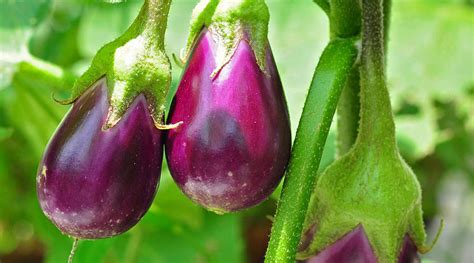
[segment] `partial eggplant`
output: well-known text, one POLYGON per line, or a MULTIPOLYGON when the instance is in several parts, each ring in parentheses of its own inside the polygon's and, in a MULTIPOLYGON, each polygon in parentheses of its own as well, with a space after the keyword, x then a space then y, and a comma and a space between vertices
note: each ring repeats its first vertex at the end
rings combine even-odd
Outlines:
MULTIPOLYGON (((315 256, 307 260, 299 262, 312 263, 378 263, 377 258, 373 251, 373 250, 362 226, 359 226, 323 250, 315 256)), ((401 246, 398 258, 397 263, 419 263, 420 259, 416 247, 408 235, 406 235, 401 246)))

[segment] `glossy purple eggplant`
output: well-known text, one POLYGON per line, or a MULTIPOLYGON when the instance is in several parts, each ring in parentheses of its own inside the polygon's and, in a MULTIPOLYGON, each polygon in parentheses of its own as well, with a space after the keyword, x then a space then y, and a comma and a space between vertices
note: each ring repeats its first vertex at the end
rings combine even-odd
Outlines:
POLYGON ((39 167, 37 178, 37 192, 41 207, 46 216, 65 234, 78 238, 87 239, 103 238, 117 235, 126 231, 136 224, 149 208, 155 195, 161 171, 162 153, 162 133, 155 127, 143 95, 137 97, 122 118, 113 128, 102 130, 109 110, 108 91, 104 80, 95 85, 89 89, 77 100, 49 142, 39 167))
POLYGON ((257 204, 265 199, 271 194, 282 178, 290 154, 291 138, 288 112, 281 83, 271 51, 267 44, 265 69, 267 76, 257 65, 256 59, 247 39, 241 39, 229 62, 223 66, 215 77, 210 77, 216 67, 217 48, 210 31, 204 29, 197 40, 174 99, 168 120, 171 123, 184 122, 179 128, 169 131, 166 143, 166 151, 169 168, 175 181, 186 195, 197 203, 214 212, 221 213, 243 209, 257 204))
MULTIPOLYGON (((300 262, 313 263, 377 263, 386 262, 386 260, 378 260, 364 231, 363 226, 358 226, 358 227, 338 240, 315 256, 305 261, 300 262)), ((420 262, 416 247, 408 236, 406 235, 401 246, 399 257, 396 263, 418 263, 420 262)), ((313 235, 314 233, 309 234, 313 235)))

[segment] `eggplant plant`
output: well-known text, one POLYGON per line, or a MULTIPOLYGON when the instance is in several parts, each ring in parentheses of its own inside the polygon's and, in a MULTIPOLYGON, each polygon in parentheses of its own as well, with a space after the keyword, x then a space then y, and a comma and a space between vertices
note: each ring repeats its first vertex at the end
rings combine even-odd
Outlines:
POLYGON ((221 0, 219 1, 201 1, 194 11, 186 57, 187 63, 171 108, 168 121, 172 123, 183 122, 179 128, 169 131, 166 140, 166 154, 170 171, 175 181, 184 193, 195 202, 216 213, 222 213, 239 210, 253 206, 265 200, 277 186, 283 176, 290 152, 291 138, 288 111, 280 79, 267 37, 269 13, 263 0, 221 0))

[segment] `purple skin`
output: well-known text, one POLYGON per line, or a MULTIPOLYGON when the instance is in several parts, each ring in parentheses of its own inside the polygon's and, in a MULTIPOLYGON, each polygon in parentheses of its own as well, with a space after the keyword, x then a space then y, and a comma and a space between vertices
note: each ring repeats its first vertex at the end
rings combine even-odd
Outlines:
POLYGON ((107 130, 102 130, 109 108, 106 84, 102 82, 95 87, 88 89, 75 103, 49 142, 39 167, 37 178, 37 193, 41 207, 46 216, 66 235, 83 239, 94 239, 110 237, 123 233, 136 224, 149 208, 155 195, 161 171, 162 153, 162 136, 160 131, 156 129, 148 111, 144 95, 138 96, 121 120, 113 127, 107 130))
POLYGON ((271 194, 281 180, 290 155, 291 139, 288 111, 281 83, 270 48, 266 52, 266 69, 268 76, 264 75, 257 64, 253 51, 246 40, 241 40, 229 63, 225 65, 214 79, 209 78, 216 66, 215 56, 216 44, 213 40, 210 32, 204 29, 199 38, 188 63, 174 99, 168 120, 169 123, 184 122, 178 129, 169 131, 166 143, 166 151, 169 168, 175 181, 185 194, 195 202, 216 213, 235 211, 253 206, 261 202, 271 194))
MULTIPOLYGON (((378 262, 365 233, 362 226, 358 226, 358 227, 325 249, 317 255, 305 261, 301 261, 299 262, 314 263, 376 263, 378 262)), ((419 263, 420 261, 418 256, 416 247, 408 236, 406 235, 403 242, 398 261, 397 263, 419 263)))

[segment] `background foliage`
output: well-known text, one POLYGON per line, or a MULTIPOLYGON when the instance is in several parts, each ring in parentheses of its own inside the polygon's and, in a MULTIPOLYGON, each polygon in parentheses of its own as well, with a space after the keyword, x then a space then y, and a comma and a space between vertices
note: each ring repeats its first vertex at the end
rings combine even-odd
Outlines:
MULTIPOLYGON (((0 262, 65 262, 72 242, 55 228, 42 213, 37 202, 35 190, 35 172, 44 147, 68 107, 58 105, 51 100, 52 91, 66 98, 75 76, 83 72, 99 47, 121 34, 133 20, 142 1, 131 1, 113 4, 98 1, 76 0, 72 1, 54 0, 0 0, 0 262)), ((400 0, 394 2, 388 54, 388 79, 395 111, 399 145, 405 158, 413 167, 423 186, 425 218, 431 233, 435 232, 439 218, 446 218, 446 228, 437 246, 423 260, 439 262, 467 262, 474 257, 474 153, 474 41, 474 3, 468 0, 400 0)), ((218 216, 203 210, 184 197, 174 184, 165 165, 158 194, 150 210, 139 224, 130 231, 116 238, 81 242, 76 257, 77 262, 261 262, 271 222, 267 217, 274 214, 276 193, 272 199, 257 207, 241 213, 218 216)), ((328 27, 326 17, 312 1, 293 1, 291 5, 282 0, 268 0, 271 17, 269 36, 288 100, 293 131, 296 129, 311 76, 319 56, 328 40, 328 27)), ((167 52, 179 54, 185 43, 191 11, 197 1, 191 0, 175 0, 171 8, 166 43, 167 52)), ((335 132, 331 130, 322 164, 326 166, 333 160, 335 132)), ((173 65, 173 86, 175 89, 181 73, 179 66, 173 65)))

